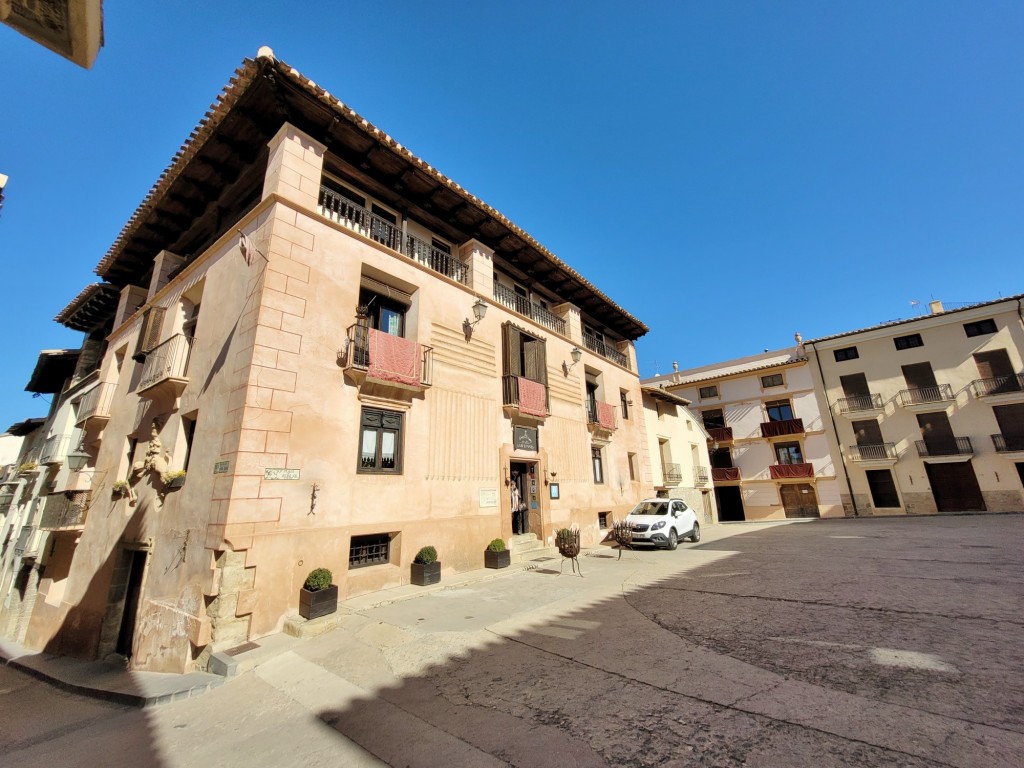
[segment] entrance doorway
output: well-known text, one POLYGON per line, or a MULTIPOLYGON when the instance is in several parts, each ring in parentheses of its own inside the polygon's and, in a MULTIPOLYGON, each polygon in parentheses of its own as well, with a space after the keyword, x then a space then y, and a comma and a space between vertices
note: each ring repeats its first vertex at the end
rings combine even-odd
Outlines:
POLYGON ((780 495, 784 509, 786 518, 814 518, 821 517, 814 488, 810 484, 802 483, 795 484, 784 484, 779 487, 780 495))
POLYGON ((925 466, 938 512, 985 511, 986 508, 974 470, 970 461, 965 462, 936 464, 926 462, 925 466))
POLYGON ((719 522, 740 521, 745 520, 745 517, 740 486, 715 486, 716 501, 718 506, 719 522))
POLYGON ((117 639, 116 652, 130 659, 132 655, 137 618, 148 552, 139 550, 126 550, 124 554, 128 562, 128 579, 125 592, 125 600, 117 639))
POLYGON ((532 528, 539 528, 539 495, 537 471, 537 463, 511 461, 510 466, 510 482, 509 486, 512 529, 514 535, 535 532, 532 528), (535 525, 530 525, 532 517, 535 525))

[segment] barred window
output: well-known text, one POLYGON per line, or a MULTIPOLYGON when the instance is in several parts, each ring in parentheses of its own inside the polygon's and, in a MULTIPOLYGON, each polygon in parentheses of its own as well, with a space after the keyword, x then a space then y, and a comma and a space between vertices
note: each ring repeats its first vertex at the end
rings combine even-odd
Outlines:
POLYGON ((388 563, 390 556, 390 547, 391 535, 386 533, 360 536, 352 536, 350 542, 349 565, 350 569, 388 563))

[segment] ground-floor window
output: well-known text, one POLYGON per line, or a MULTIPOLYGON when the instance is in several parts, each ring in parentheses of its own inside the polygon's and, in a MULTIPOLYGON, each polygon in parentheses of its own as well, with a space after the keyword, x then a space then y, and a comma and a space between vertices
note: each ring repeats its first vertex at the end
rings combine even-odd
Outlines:
POLYGON ((605 511, 606 512, 599 512, 598 515, 599 525, 599 529, 608 529, 608 524, 609 512, 605 511))
POLYGON ((391 535, 386 533, 351 537, 349 559, 349 569, 364 567, 379 564, 389 563, 391 535))
POLYGON ((360 449, 359 472, 376 472, 401 473, 401 445, 402 413, 369 408, 363 408, 361 418, 360 449))

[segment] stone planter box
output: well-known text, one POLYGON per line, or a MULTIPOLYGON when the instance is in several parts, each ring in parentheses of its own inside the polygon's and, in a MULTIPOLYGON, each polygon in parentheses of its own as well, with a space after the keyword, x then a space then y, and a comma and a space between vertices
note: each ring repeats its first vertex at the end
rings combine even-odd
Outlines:
POLYGON ((485 568, 493 569, 504 568, 509 566, 511 562, 511 553, 508 549, 498 552, 489 550, 485 550, 485 568))
POLYGON ((299 614, 306 619, 313 619, 334 613, 337 609, 337 602, 338 590, 337 586, 333 584, 327 588, 315 591, 308 590, 304 587, 300 589, 300 597, 299 614))
POLYGON ((420 586, 425 586, 439 583, 441 571, 441 563, 438 561, 430 564, 414 563, 411 566, 411 574, 412 584, 420 586))

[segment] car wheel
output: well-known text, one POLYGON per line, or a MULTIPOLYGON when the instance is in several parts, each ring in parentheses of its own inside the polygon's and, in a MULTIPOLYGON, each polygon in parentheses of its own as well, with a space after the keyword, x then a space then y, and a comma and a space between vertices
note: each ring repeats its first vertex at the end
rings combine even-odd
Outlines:
POLYGON ((678 538, 675 529, 671 529, 668 536, 668 540, 667 549, 671 550, 675 550, 678 545, 678 538))
POLYGON ((695 522, 689 537, 691 541, 695 543, 699 542, 701 537, 699 523, 695 522))

